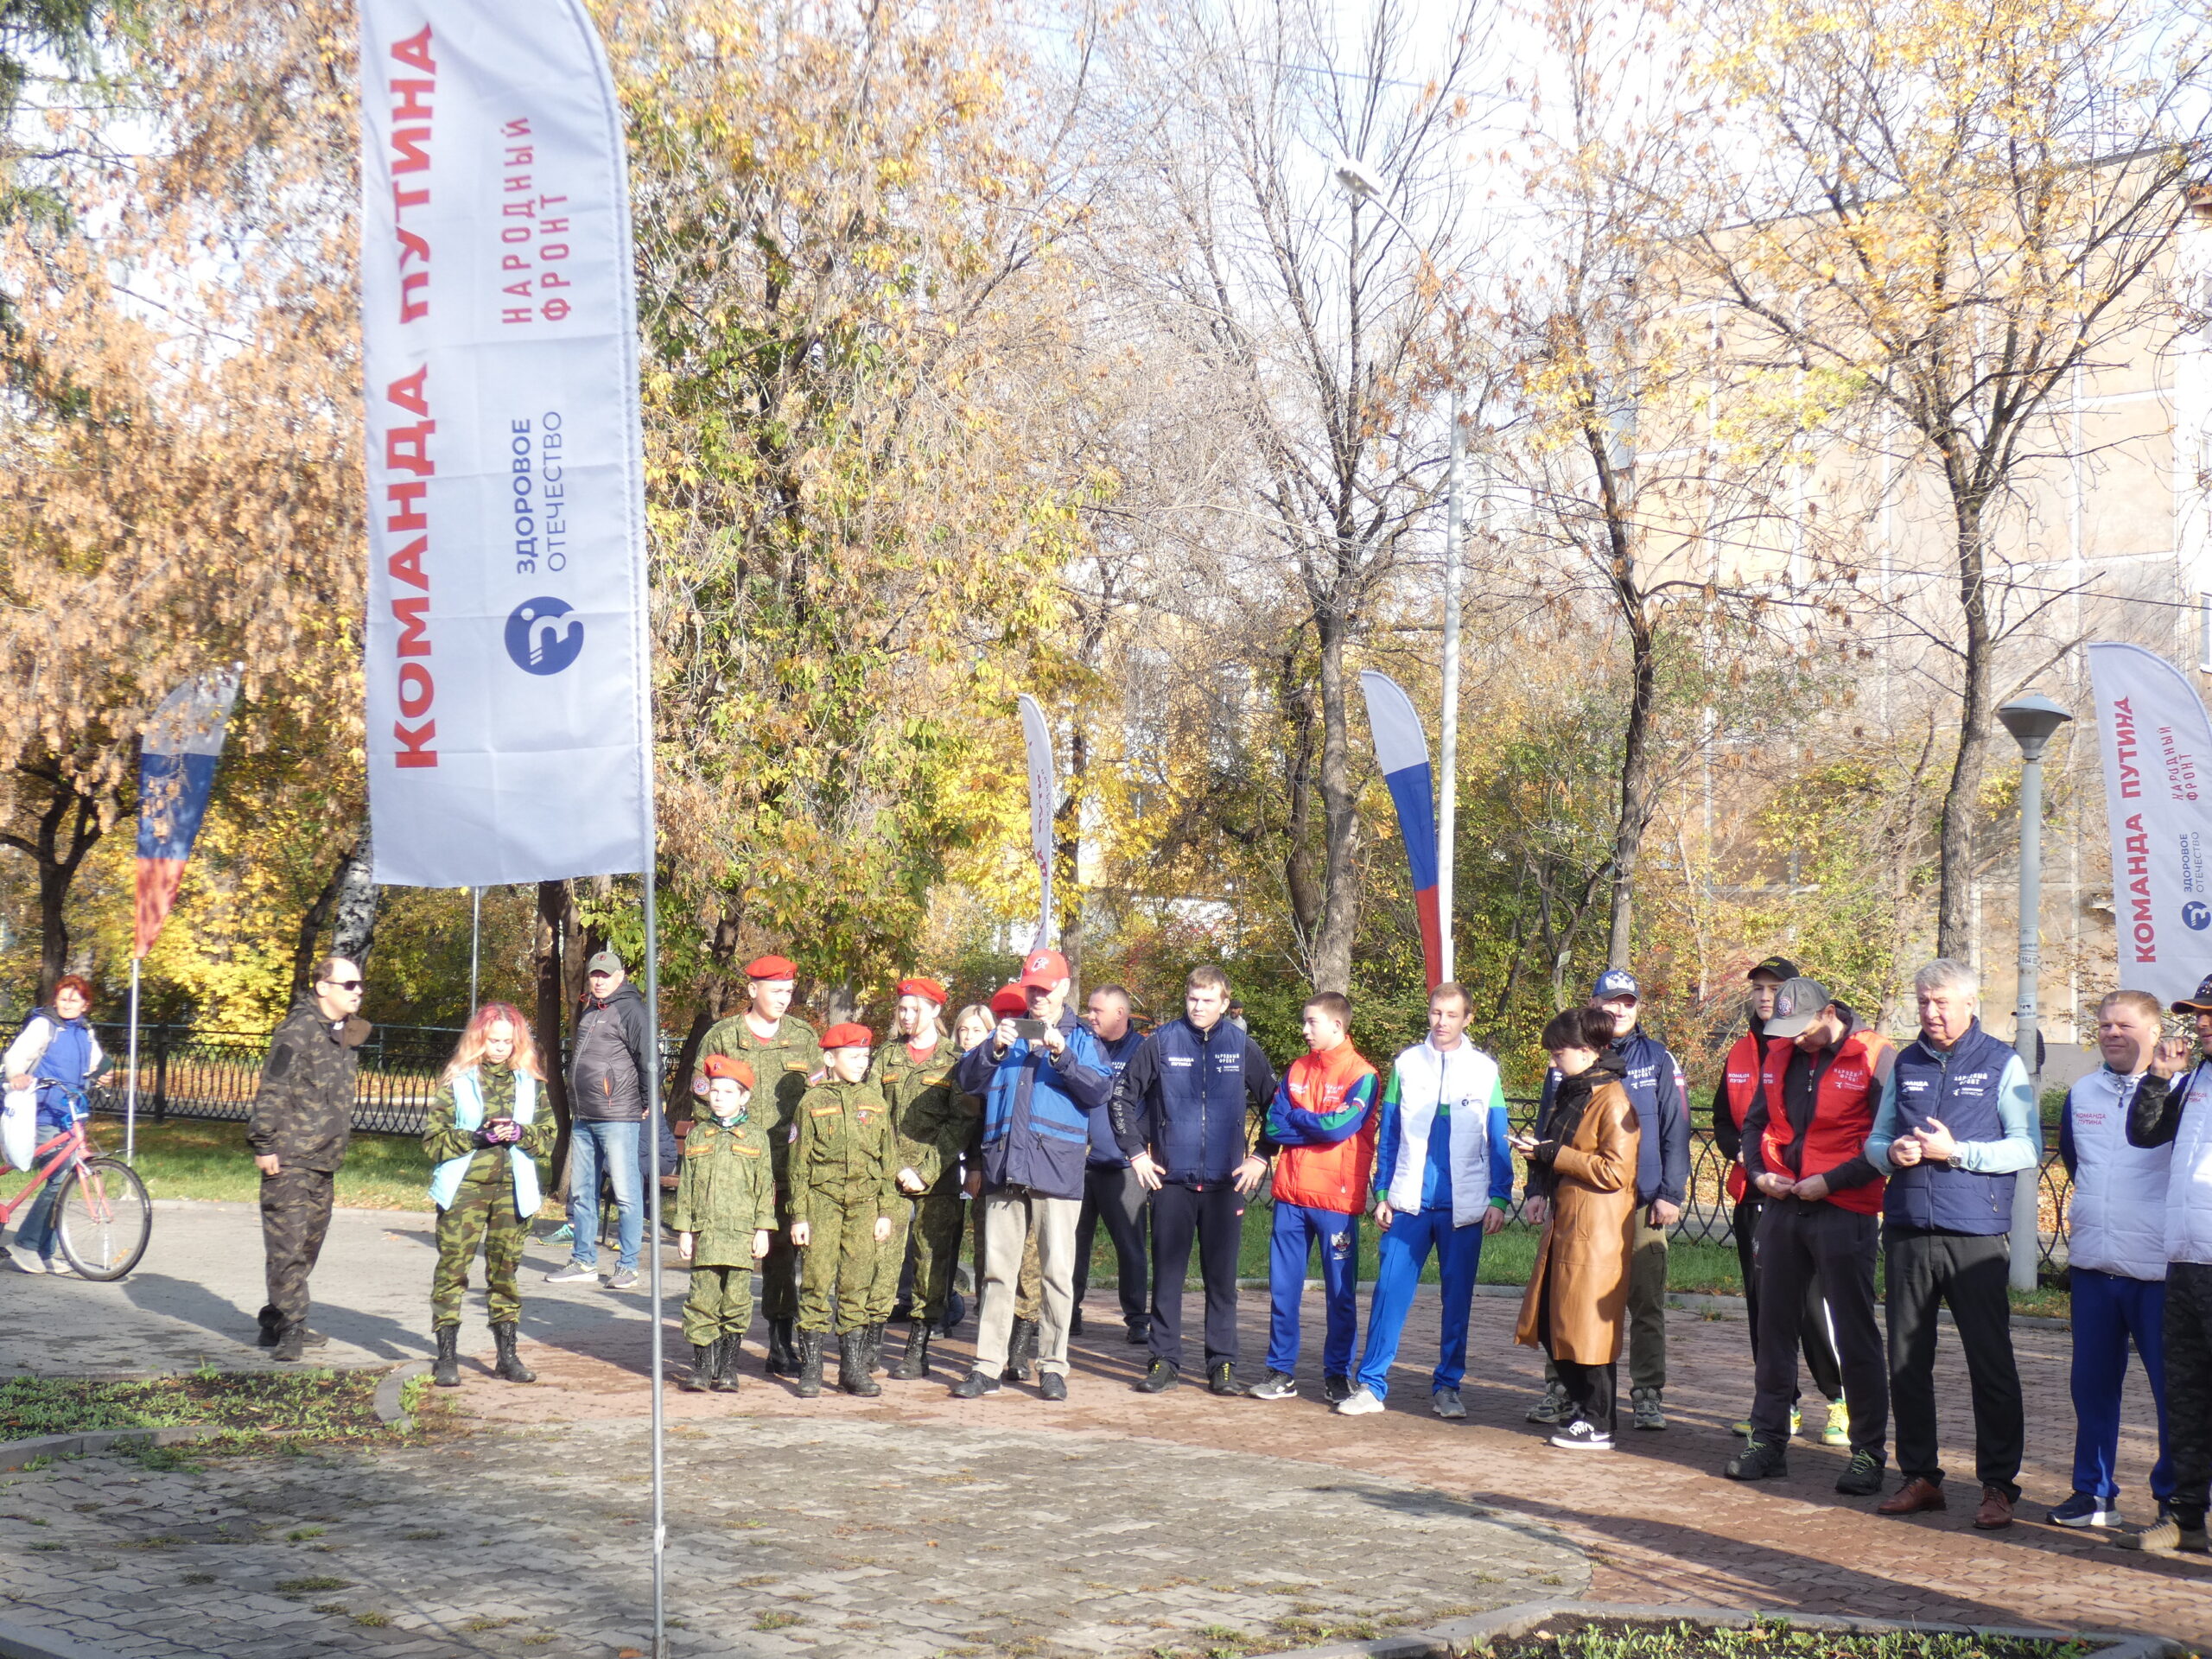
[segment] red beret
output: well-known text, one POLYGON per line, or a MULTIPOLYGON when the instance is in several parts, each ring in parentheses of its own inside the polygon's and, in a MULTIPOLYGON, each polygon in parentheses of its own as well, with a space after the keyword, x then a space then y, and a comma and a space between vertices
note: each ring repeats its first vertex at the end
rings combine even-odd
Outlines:
POLYGON ((1028 1001, 1026 990, 1017 982, 1004 986, 992 996, 989 1005, 990 1012, 1001 1017, 1026 1017, 1028 1012, 1028 1001))
POLYGON ((942 1007, 948 1001, 946 989, 938 980, 924 977, 902 979, 896 985, 896 995, 902 997, 911 995, 926 999, 942 1007))
POLYGON ((788 958, 775 955, 765 955, 746 964, 744 970, 749 980, 759 981, 792 980, 796 978, 796 967, 788 958))
POLYGON ((708 1078, 732 1078, 740 1082, 749 1090, 755 1086, 755 1075, 750 1062, 724 1054, 713 1054, 706 1058, 702 1069, 708 1078))
POLYGON ((852 1022, 842 1022, 830 1027, 823 1032, 820 1039, 820 1047, 825 1051, 849 1046, 872 1047, 874 1041, 871 1031, 864 1026, 852 1022))

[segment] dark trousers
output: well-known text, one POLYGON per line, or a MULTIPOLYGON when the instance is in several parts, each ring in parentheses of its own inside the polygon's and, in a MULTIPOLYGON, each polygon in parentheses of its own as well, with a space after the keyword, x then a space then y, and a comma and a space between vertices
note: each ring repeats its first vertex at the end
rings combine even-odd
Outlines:
MULTIPOLYGON (((1817 1389, 1830 1402, 1841 1396, 1845 1387, 1836 1353, 1835 1340, 1823 1301, 1822 1283, 1816 1274, 1804 1283, 1800 1351, 1817 1389)), ((1732 1218, 1732 1230, 1738 1256, 1746 1306, 1747 1332, 1756 1365, 1761 1342, 1760 1313, 1762 1287, 1758 1266, 1759 1219, 1772 1202, 1753 1192, 1736 1204, 1732 1218)), ((1870 1236, 1868 1256, 1871 1269, 1874 1246, 1870 1236)))
POLYGON ((1885 1232, 1887 1312, 1891 1402, 1895 1412, 1897 1463, 1903 1475, 1941 1484, 1934 1365, 1939 1306, 1948 1306, 1954 1319, 1968 1370, 1975 1427, 1977 1478, 2018 1501, 2017 1475, 2024 1455, 2024 1402, 2009 1332, 2009 1242, 2005 1235, 1982 1236, 1892 1225, 1885 1232))
POLYGON ((303 1325, 309 1314, 308 1280, 325 1240, 332 1213, 334 1173, 285 1164, 275 1176, 262 1176, 259 1198, 264 1228, 268 1306, 284 1325, 303 1325))
POLYGON ((1152 1195, 1153 1270, 1149 1343, 1152 1357, 1179 1369, 1184 1356, 1181 1329, 1184 1288, 1194 1234, 1198 1244, 1205 1304, 1205 1346, 1207 1368, 1237 1358, 1236 1274, 1245 1198, 1228 1181, 1200 1187, 1166 1184, 1152 1195))
POLYGON ((2173 1514, 2183 1527, 2202 1527, 2205 1522, 2209 1488, 2212 1488, 2212 1265, 2177 1261, 2169 1263, 2164 1320, 2167 1421, 2171 1436, 2173 1514))
POLYGON ((1147 1318, 1147 1249, 1145 1226, 1147 1193, 1128 1166, 1092 1166, 1086 1167, 1083 1202, 1077 1223, 1073 1296, 1078 1305, 1086 1293, 1097 1225, 1103 1217, 1116 1255, 1119 1300, 1125 1323, 1133 1329, 1143 1325, 1147 1318))
POLYGON ((1751 1415, 1754 1432, 1763 1440, 1781 1443, 1789 1438, 1789 1413, 1797 1395, 1800 1342, 1809 1357, 1817 1342, 1834 1382, 1820 1381, 1821 1367, 1814 1366, 1815 1380, 1831 1400, 1840 1395, 1848 1400, 1852 1449, 1883 1459, 1887 1432, 1888 1382, 1881 1331, 1875 1312, 1875 1267, 1878 1235, 1878 1217, 1844 1210, 1833 1203, 1789 1199, 1765 1202, 1758 1224, 1755 1271, 1758 1327, 1754 1344, 1757 1393, 1751 1415), (1832 1322, 1834 1347, 1827 1341, 1832 1322))
POLYGON ((1618 1389, 1616 1363, 1593 1365, 1554 1357, 1553 1363, 1560 1382, 1566 1392, 1573 1419, 1582 1421, 1610 1437, 1615 1431, 1618 1389))

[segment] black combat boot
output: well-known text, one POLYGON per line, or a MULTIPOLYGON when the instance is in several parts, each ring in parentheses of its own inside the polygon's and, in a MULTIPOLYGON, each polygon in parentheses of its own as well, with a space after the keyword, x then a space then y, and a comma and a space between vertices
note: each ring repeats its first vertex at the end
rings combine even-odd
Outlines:
POLYGON ((494 1374, 505 1380, 518 1383, 535 1382, 535 1374, 522 1363, 517 1352, 518 1325, 512 1322, 491 1325, 497 1351, 494 1374))
POLYGON ((799 1345, 804 1335, 795 1336, 792 1320, 771 1319, 768 1322, 768 1353, 765 1370, 771 1376, 795 1376, 802 1368, 799 1345))
POLYGON ((910 1324, 906 1349, 899 1366, 890 1373, 895 1380, 915 1380, 927 1377, 929 1374, 929 1348, 931 1332, 926 1321, 917 1320, 910 1324))
POLYGON ((706 1392, 716 1379, 717 1346, 714 1344, 691 1344, 692 1361, 690 1373, 679 1381, 679 1386, 683 1392, 706 1392))
POLYGON ((740 1382, 735 1365, 741 1351, 741 1338, 734 1335, 724 1335, 715 1346, 715 1357, 712 1387, 715 1392, 736 1393, 739 1389, 740 1382))
POLYGON ((867 1369, 869 1375, 873 1376, 885 1372, 887 1369, 882 1357, 883 1339, 887 1325, 882 1322, 877 1322, 864 1327, 867 1344, 867 1369))
POLYGON ((1002 1381, 1022 1382, 1029 1379, 1038 1348, 1039 1328, 1038 1321, 1017 1318, 1013 1322, 1009 1340, 1007 1362, 1001 1374, 1002 1381))
POLYGON ((305 1320, 285 1323, 281 1331, 272 1355, 274 1360, 283 1363, 296 1363, 302 1359, 308 1334, 305 1320))
POLYGON ((881 1387, 868 1373, 867 1357, 868 1344, 864 1329, 857 1329, 839 1334, 840 1387, 846 1393, 862 1398, 880 1395, 881 1387))
POLYGON ((283 1318, 279 1310, 273 1306, 264 1306, 258 1312, 258 1345, 264 1348, 272 1348, 277 1345, 281 1335, 283 1318))
POLYGON ((454 1388, 460 1385, 458 1365, 458 1324, 440 1326, 435 1332, 437 1351, 431 1377, 435 1386, 454 1388))
POLYGON ((802 1398, 817 1398, 822 1390, 823 1352, 825 1332, 819 1331, 802 1330, 798 1332, 798 1355, 796 1374, 796 1394, 802 1398))

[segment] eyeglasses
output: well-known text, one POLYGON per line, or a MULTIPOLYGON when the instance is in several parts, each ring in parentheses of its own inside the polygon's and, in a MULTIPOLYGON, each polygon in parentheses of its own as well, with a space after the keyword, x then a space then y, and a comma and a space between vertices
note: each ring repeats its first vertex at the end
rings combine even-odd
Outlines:
POLYGON ((321 982, 336 988, 350 990, 361 988, 365 982, 359 977, 348 979, 330 979, 321 982))

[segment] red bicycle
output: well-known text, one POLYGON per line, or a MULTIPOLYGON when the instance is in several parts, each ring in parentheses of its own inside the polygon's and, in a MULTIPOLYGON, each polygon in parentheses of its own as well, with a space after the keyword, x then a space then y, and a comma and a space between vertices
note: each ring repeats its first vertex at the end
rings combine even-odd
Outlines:
MULTIPOLYGON (((122 1160, 101 1154, 88 1136, 86 1116, 35 1149, 30 1181, 10 1200, 0 1201, 0 1229, 48 1182, 60 1183, 55 1190, 56 1238, 62 1254, 77 1274, 91 1281, 115 1281, 130 1272, 143 1256, 150 1237, 151 1203, 142 1179, 122 1160)), ((69 1090, 74 1109, 84 1112, 86 1103, 80 1091, 69 1090)))

